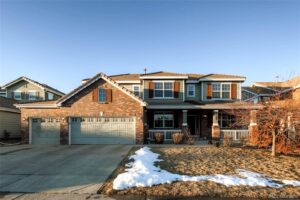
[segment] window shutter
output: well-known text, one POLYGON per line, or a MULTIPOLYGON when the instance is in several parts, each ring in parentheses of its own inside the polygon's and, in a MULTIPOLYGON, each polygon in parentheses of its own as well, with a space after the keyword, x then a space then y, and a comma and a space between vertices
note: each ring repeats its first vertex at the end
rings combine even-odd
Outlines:
POLYGON ((153 98, 154 86, 154 82, 150 81, 152 82, 149 82, 149 98, 153 98))
POLYGON ((106 89, 106 101, 108 102, 112 102, 112 89, 106 89))
MULTIPOLYGON (((11 92, 11 98, 14 99, 15 97, 14 96, 14 92, 11 92)), ((7 97, 9 97, 8 95, 7 97)), ((8 93, 7 92, 7 94, 8 94, 8 93)))
POLYGON ((35 96, 36 100, 39 100, 40 98, 38 90, 36 93, 35 91, 35 96))
POLYGON ((231 98, 233 99, 237 99, 237 84, 236 83, 232 83, 231 86, 231 98))
POLYGON ((177 98, 179 97, 179 93, 180 83, 179 81, 175 81, 174 84, 174 97, 177 98))
POLYGON ((207 94, 206 92, 207 99, 211 99, 212 97, 212 84, 211 83, 207 83, 207 94))
POLYGON ((98 87, 96 87, 95 89, 94 87, 92 94, 92 98, 93 102, 98 102, 98 87))

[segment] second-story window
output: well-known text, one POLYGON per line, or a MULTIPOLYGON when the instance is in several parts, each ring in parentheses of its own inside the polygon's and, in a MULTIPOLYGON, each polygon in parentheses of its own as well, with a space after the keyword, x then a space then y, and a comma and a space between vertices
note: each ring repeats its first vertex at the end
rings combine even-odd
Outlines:
POLYGON ((190 84, 188 85, 187 86, 187 96, 190 97, 195 97, 195 86, 196 85, 190 84))
POLYGON ((106 90, 102 88, 99 88, 98 95, 98 102, 103 103, 104 103, 108 100, 106 98, 107 94, 106 96, 106 90))
POLYGON ((173 96, 173 82, 155 82, 154 85, 154 97, 157 98, 172 98, 173 96))
POLYGON ((212 98, 217 99, 229 99, 230 97, 230 84, 228 83, 213 83, 212 86, 212 98))
POLYGON ((139 96, 140 96, 140 86, 138 85, 133 85, 133 91, 134 95, 139 96))
POLYGON ((222 84, 222 98, 226 98, 226 99, 230 98, 230 84, 222 84))
POLYGON ((32 90, 29 90, 28 93, 28 99, 31 100, 36 100, 36 91, 32 90))
POLYGON ((213 83, 212 86, 212 98, 221 98, 220 91, 221 91, 220 88, 220 83, 213 83))
POLYGON ((23 99, 22 98, 21 92, 19 91, 15 91, 14 94, 14 99, 19 100, 23 99))

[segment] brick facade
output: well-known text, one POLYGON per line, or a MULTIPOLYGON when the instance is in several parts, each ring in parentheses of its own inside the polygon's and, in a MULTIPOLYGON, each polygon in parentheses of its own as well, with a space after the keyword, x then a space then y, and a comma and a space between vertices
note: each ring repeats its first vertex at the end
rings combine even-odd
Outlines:
POLYGON ((28 143, 29 139, 29 118, 60 118, 61 128, 60 132, 61 140, 61 144, 68 144, 68 117, 99 117, 102 111, 104 117, 127 117, 131 116, 136 118, 136 143, 141 145, 144 141, 144 127, 143 118, 144 108, 141 103, 137 101, 117 88, 106 82, 102 79, 100 79, 74 96, 69 100, 64 103, 61 107, 55 108, 21 108, 21 132, 23 141, 28 143), (108 89, 112 89, 112 102, 106 103, 100 103, 92 101, 92 93, 94 88, 99 86, 108 89))

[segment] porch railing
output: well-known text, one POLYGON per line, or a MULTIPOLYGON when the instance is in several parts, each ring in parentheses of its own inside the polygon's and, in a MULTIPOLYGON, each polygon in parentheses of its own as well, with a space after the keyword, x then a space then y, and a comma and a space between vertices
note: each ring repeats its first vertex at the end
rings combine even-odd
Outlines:
POLYGON ((171 130, 163 129, 149 129, 148 132, 149 135, 148 136, 149 139, 154 140, 154 134, 156 133, 160 133, 164 134, 164 139, 165 141, 172 140, 172 135, 175 133, 182 132, 182 130, 180 129, 169 129, 171 130))
POLYGON ((243 137, 248 139, 249 137, 249 130, 235 130, 221 129, 221 140, 223 140, 225 136, 233 137, 231 138, 235 141, 238 141, 242 139, 240 138, 244 138, 243 137))

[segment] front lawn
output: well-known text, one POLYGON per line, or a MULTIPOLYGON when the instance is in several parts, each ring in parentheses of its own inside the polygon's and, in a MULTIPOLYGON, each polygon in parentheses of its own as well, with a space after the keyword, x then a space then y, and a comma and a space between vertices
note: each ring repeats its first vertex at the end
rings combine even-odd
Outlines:
MULTIPOLYGON (((155 164, 162 169, 175 174, 192 176, 213 175, 219 174, 232 177, 243 178, 237 173, 236 169, 241 169, 263 174, 268 178, 275 179, 300 180, 300 157, 280 156, 274 158, 270 157, 270 152, 265 150, 233 148, 199 147, 195 146, 187 147, 188 146, 179 147, 155 147, 150 150, 161 155, 159 158, 163 160, 155 164)), ((164 184, 147 187, 137 187, 121 190, 113 190, 113 182, 118 175, 125 172, 125 164, 129 163, 128 157, 120 165, 112 175, 106 182, 101 189, 101 194, 116 195, 125 195, 129 194, 134 195, 164 196, 168 197, 173 196, 180 196, 189 197, 193 196, 226 197, 244 197, 267 198, 277 197, 284 198, 300 198, 300 187, 295 187, 288 185, 279 188, 273 187, 236 185, 230 186, 211 181, 204 180, 198 181, 178 181, 168 184, 164 184)), ((129 154, 134 154, 137 149, 133 149, 129 154)))

